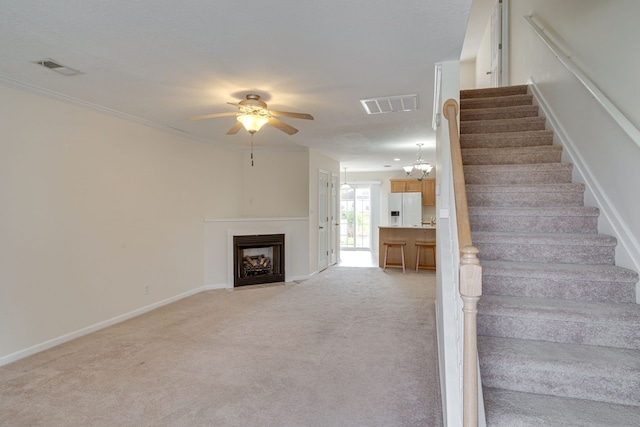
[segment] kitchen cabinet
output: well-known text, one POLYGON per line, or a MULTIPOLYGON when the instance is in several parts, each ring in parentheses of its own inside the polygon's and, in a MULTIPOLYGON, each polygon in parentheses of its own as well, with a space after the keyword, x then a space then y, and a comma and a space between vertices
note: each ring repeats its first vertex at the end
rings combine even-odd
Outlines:
POLYGON ((390 179, 390 187, 391 193, 405 192, 422 192, 422 183, 414 179, 390 179))
POLYGON ((390 193, 409 192, 422 192, 422 206, 435 206, 436 202, 435 187, 435 178, 426 178, 421 181, 414 179, 390 179, 390 193))
POLYGON ((390 181, 390 192, 393 193, 397 193, 406 192, 406 184, 405 180, 397 180, 393 179, 391 180, 390 181))
POLYGON ((420 181, 414 180, 408 180, 406 184, 406 192, 422 192, 422 184, 420 181))
POLYGON ((422 206, 436 206, 436 193, 435 189, 436 185, 435 178, 428 179, 424 179, 422 182, 422 206))

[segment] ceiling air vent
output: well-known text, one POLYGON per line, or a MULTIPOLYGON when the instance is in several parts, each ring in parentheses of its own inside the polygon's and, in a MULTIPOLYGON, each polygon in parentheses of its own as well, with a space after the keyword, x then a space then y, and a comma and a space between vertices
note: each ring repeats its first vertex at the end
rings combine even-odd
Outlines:
POLYGON ((72 76, 77 75, 82 73, 80 72, 60 64, 51 59, 43 59, 45 60, 36 61, 35 63, 52 70, 66 76, 72 76))
POLYGON ((376 114, 396 112, 404 112, 413 111, 418 109, 417 94, 412 94, 410 95, 402 95, 382 97, 366 99, 361 99, 360 102, 367 114, 376 114))

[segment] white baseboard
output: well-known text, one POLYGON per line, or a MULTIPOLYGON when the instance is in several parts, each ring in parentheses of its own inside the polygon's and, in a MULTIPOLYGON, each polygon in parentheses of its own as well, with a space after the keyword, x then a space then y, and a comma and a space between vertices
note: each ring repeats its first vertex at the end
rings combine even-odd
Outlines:
MULTIPOLYGON (((153 310, 177 301, 204 291, 225 289, 229 288, 226 283, 213 284, 206 285, 161 301, 143 307, 113 318, 47 341, 19 351, 0 357, 0 366, 2 366, 43 351, 72 340, 97 331, 138 316, 153 310)), ((311 276, 298 276, 288 279, 289 282, 305 280, 311 276)))
POLYGON ((228 283, 218 283, 220 284, 215 284, 205 285, 200 289, 202 290, 214 290, 225 289, 229 288, 227 284, 228 283))
POLYGON ((287 277, 287 282, 302 281, 309 279, 313 274, 311 275, 295 276, 291 277, 287 277))
MULTIPOLYGON (((640 244, 633 236, 628 225, 619 213, 594 175, 577 148, 577 146, 559 120, 557 116, 540 91, 532 77, 528 83, 535 99, 561 144, 564 148, 574 167, 598 206, 608 226, 619 242, 624 253, 622 257, 626 260, 624 267, 640 272, 640 244)), ((640 282, 636 290, 637 300, 640 304, 640 282)))
POLYGON ((73 332, 47 341, 19 351, 0 357, 0 366, 2 366, 51 348, 69 341, 138 316, 158 308, 196 294, 209 288, 204 286, 140 308, 127 313, 73 332))
MULTIPOLYGON (((233 290, 234 288, 235 287, 231 287, 226 283, 218 283, 220 284, 215 284, 205 285, 200 289, 203 291, 225 289, 233 290)), ((286 277, 286 283, 290 283, 290 282, 307 280, 310 276, 306 275, 302 276, 286 277)))

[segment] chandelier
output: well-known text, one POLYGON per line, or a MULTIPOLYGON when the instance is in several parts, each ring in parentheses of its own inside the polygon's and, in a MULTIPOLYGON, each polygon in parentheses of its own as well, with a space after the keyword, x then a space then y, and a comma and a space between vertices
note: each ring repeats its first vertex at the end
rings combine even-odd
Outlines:
POLYGON ((428 176, 433 167, 429 163, 425 162, 421 155, 421 151, 422 143, 417 143, 418 151, 416 160, 413 165, 405 166, 403 168, 406 173, 407 177, 415 178, 419 181, 421 181, 428 176))

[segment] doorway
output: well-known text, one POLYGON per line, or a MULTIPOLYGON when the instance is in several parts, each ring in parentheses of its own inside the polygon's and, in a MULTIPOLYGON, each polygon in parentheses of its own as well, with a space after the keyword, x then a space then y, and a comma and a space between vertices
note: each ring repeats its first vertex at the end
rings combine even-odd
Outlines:
POLYGON ((330 236, 329 225, 329 198, 330 194, 329 187, 329 172, 321 169, 320 168, 318 176, 318 254, 318 271, 321 271, 325 269, 329 266, 329 249, 330 245, 328 240, 330 236))
POLYGON ((341 189, 340 208, 340 246, 341 250, 366 250, 370 251, 372 248, 372 214, 371 189, 369 185, 363 184, 356 184, 347 189, 341 189))
POLYGON ((491 75, 490 82, 491 87, 509 86, 509 82, 508 53, 509 49, 508 45, 509 17, 509 0, 497 0, 493 7, 490 24, 491 38, 491 60, 490 65, 491 69, 489 73, 491 75))
POLYGON ((338 261, 340 249, 339 244, 340 234, 339 209, 340 205, 339 194, 339 178, 337 174, 332 173, 331 178, 331 184, 330 209, 331 213, 330 226, 331 231, 330 236, 330 259, 329 261, 330 265, 335 265, 338 261))

